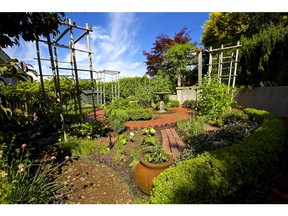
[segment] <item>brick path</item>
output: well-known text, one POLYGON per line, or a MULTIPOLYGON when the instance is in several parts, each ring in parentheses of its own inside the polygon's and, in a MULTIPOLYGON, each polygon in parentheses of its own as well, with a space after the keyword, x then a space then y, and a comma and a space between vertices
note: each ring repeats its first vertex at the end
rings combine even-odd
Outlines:
POLYGON ((126 127, 127 125, 128 131, 129 129, 131 130, 142 129, 149 126, 155 128, 163 127, 171 125, 175 125, 175 124, 178 120, 182 120, 190 118, 191 116, 192 111, 181 107, 177 107, 179 108, 169 108, 175 111, 175 113, 163 114, 152 114, 152 119, 147 121, 130 121, 125 123, 126 127))
POLYGON ((185 149, 185 145, 176 132, 174 128, 167 128, 169 129, 165 129, 161 130, 162 140, 162 144, 164 149, 172 154, 172 156, 176 156, 185 149))

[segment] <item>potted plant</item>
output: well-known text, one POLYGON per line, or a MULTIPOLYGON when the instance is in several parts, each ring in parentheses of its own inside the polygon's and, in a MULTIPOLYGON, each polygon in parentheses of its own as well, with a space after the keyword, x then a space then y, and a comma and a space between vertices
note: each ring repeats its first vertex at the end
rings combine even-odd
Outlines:
POLYGON ((136 166, 134 172, 134 178, 138 187, 146 194, 149 195, 152 187, 153 179, 158 175, 164 170, 170 166, 173 162, 173 157, 169 154, 165 152, 162 146, 157 145, 153 145, 147 147, 140 156, 140 161, 136 166))

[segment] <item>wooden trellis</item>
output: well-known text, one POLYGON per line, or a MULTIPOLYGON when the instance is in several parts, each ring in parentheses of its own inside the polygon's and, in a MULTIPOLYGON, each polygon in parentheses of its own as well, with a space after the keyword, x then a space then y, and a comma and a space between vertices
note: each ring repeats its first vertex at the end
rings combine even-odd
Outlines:
POLYGON ((227 82, 227 84, 230 88, 230 86, 235 87, 236 80, 237 74, 237 70, 239 59, 238 61, 239 56, 240 42, 239 43, 238 41, 236 46, 224 47, 222 44, 221 48, 213 49, 210 47, 208 52, 209 52, 208 76, 209 77, 210 77, 217 72, 217 76, 218 76, 220 82, 227 82))

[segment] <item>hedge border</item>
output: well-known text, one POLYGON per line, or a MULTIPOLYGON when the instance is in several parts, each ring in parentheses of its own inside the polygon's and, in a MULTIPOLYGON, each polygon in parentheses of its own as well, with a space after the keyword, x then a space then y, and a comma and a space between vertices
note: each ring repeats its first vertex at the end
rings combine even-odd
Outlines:
POLYGON ((284 149, 285 137, 285 128, 282 120, 277 116, 262 110, 248 108, 243 111, 253 120, 260 122, 260 126, 255 130, 253 134, 243 140, 239 143, 222 149, 209 152, 205 152, 195 158, 181 162, 175 167, 170 167, 159 175, 154 180, 150 199, 150 203, 155 204, 172 204, 176 203, 180 204, 191 203, 222 203, 224 197, 235 194, 244 184, 256 185, 262 175, 269 172, 279 161, 279 156, 284 149))

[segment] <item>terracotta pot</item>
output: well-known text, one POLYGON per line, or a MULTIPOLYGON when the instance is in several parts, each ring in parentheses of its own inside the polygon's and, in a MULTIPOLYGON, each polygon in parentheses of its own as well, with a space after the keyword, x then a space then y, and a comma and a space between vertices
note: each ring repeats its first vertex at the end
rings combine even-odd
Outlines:
POLYGON ((153 179, 158 175, 164 170, 170 166, 173 162, 173 158, 171 155, 167 154, 165 155, 168 157, 169 161, 162 163, 150 163, 144 160, 142 156, 140 156, 140 161, 136 166, 134 172, 134 178, 139 189, 145 193, 145 194, 150 195, 150 192, 152 187, 153 179))

